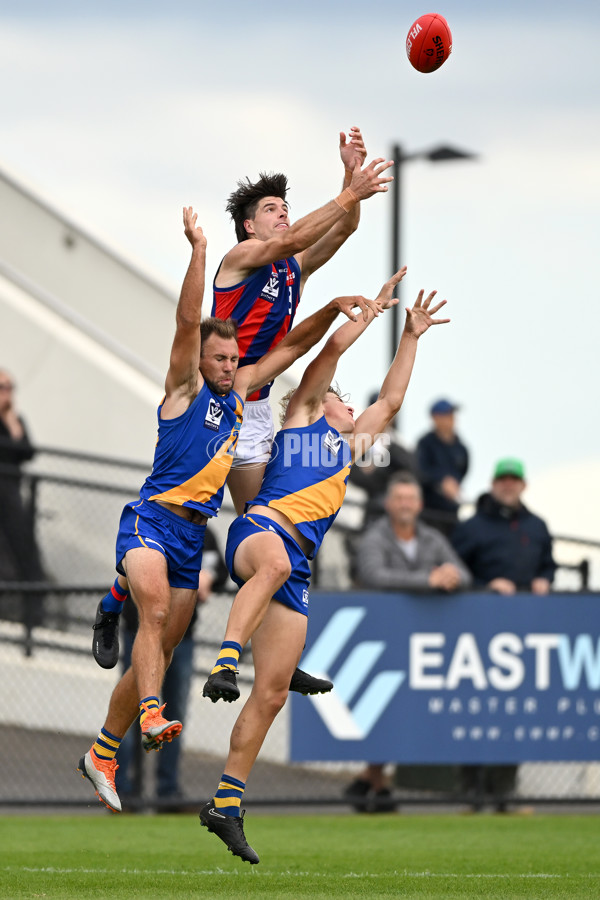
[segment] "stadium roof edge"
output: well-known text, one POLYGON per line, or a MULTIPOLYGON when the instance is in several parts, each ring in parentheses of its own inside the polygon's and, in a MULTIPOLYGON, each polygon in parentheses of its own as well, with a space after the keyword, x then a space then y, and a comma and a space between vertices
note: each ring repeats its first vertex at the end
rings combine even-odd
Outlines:
POLYGON ((118 252, 64 214, 52 203, 44 198, 38 190, 31 185, 25 185, 22 178, 8 173, 4 167, 0 167, 0 179, 24 197, 42 208, 64 226, 82 237, 93 245, 102 253, 107 255, 138 278, 144 281, 174 304, 177 304, 177 293, 164 284, 157 278, 149 276, 141 266, 131 261, 124 255, 118 252))

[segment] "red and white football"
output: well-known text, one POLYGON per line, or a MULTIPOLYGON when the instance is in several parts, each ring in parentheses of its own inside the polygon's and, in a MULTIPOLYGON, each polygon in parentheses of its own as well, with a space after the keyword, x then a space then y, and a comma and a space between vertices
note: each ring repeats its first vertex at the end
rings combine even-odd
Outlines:
POLYGON ((452 35, 446 19, 438 14, 425 14, 418 18, 409 29, 406 42, 407 55, 411 65, 421 73, 430 73, 439 68, 448 58, 452 50, 452 35))

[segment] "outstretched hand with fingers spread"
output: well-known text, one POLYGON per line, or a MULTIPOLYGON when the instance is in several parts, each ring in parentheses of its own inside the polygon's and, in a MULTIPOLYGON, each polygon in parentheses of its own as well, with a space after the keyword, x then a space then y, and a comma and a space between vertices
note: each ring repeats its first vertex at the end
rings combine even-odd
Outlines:
POLYGON ((435 306, 430 308, 432 302, 437 292, 435 290, 429 293, 427 297, 423 301, 424 293, 424 289, 420 290, 417 298, 412 308, 406 308, 406 317, 405 330, 417 338, 421 336, 427 331, 430 326, 448 323, 450 322, 450 318, 434 319, 433 316, 446 304, 447 300, 442 300, 435 306))
POLYGON ((363 200, 379 192, 384 192, 388 191, 387 184, 394 180, 392 175, 385 175, 386 170, 393 166, 393 161, 386 161, 382 158, 376 158, 368 165, 361 169, 359 161, 357 160, 349 187, 359 200, 363 200))

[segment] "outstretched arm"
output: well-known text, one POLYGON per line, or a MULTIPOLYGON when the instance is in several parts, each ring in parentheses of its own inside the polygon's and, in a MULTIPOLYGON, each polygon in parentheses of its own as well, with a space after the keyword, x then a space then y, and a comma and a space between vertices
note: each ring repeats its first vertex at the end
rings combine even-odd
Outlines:
POLYGON ((240 242, 227 253, 221 265, 220 276, 225 282, 233 284, 243 279, 252 270, 284 258, 289 258, 305 250, 323 237, 336 222, 347 216, 360 201, 372 196, 376 193, 387 191, 387 184, 394 179, 385 174, 392 162, 377 158, 362 170, 357 162, 348 186, 336 198, 300 219, 288 228, 276 233, 268 240, 249 239, 240 242))
MULTIPOLYGON (((334 332, 316 358, 310 363, 302 377, 300 384, 294 393, 287 408, 286 425, 305 423, 306 419, 311 420, 315 413, 319 411, 321 402, 333 380, 339 359, 360 336, 375 318, 376 313, 370 310, 367 317, 358 321, 345 323, 334 332)), ((385 283, 374 302, 376 310, 383 310, 397 304, 398 300, 392 298, 393 290, 408 270, 404 267, 385 283)))
POLYGON ((201 227, 197 225, 197 215, 190 206, 183 209, 183 217, 185 233, 192 246, 192 256, 182 286, 176 313, 176 331, 171 350, 170 361, 165 383, 166 400, 163 406, 164 413, 169 417, 178 415, 185 410, 203 382, 199 373, 200 351, 200 332, 201 310, 204 293, 205 274, 206 240, 201 227))
POLYGON ((271 381, 284 371, 316 344, 325 334, 339 312, 343 312, 352 322, 357 322, 358 318, 353 311, 357 307, 362 310, 362 320, 367 321, 369 316, 378 315, 380 310, 376 303, 359 296, 338 297, 293 328, 280 343, 261 358, 256 364, 244 367, 237 372, 234 388, 242 395, 249 394, 271 381))
MULTIPOLYGON (((297 256, 301 271, 301 292, 303 289, 307 278, 330 259, 357 228, 360 220, 360 204, 356 203, 350 210, 347 215, 338 220, 319 240, 297 256)), ((347 138, 345 132, 340 132, 340 156, 344 166, 344 173, 343 190, 350 186, 356 165, 363 166, 367 153, 361 131, 358 127, 352 127, 347 138)))
POLYGON ((354 451, 357 456, 362 456, 370 447, 378 434, 382 432, 401 407, 410 379, 416 355, 418 339, 432 326, 447 323, 449 319, 436 319, 432 317, 447 303, 444 299, 430 309, 436 291, 432 291, 423 301, 425 291, 421 290, 412 308, 406 308, 406 321, 397 352, 382 385, 377 401, 366 409, 356 421, 355 435, 360 436, 361 444, 354 451))

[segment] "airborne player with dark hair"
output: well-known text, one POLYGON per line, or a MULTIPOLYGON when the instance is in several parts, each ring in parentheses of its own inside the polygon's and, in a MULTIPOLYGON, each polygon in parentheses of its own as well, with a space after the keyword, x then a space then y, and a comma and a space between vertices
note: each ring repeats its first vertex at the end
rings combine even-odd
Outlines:
MULTIPOLYGON (((234 223, 238 243, 225 255, 215 275, 212 315, 221 318, 233 318, 237 323, 241 367, 255 362, 284 338, 292 326, 299 300, 308 277, 331 258, 359 225, 360 201, 385 190, 392 177, 383 175, 392 163, 377 158, 362 170, 366 152, 360 128, 352 127, 348 136, 340 132, 340 153, 344 168, 343 192, 337 197, 291 225, 287 200, 288 182, 286 175, 261 173, 258 181, 241 180, 228 200, 226 208, 234 223)), ((271 449, 274 433, 268 384, 248 397, 244 420, 228 484, 237 513, 242 514, 245 503, 253 498, 259 489, 271 449)))

